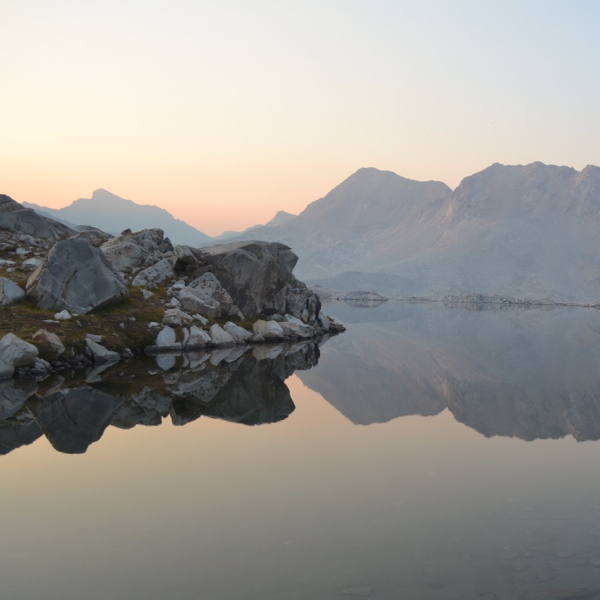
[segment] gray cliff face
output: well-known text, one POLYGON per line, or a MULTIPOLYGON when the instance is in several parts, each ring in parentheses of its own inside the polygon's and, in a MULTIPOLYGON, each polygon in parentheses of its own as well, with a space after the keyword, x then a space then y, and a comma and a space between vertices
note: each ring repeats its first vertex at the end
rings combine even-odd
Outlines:
POLYGON ((302 283, 296 279, 292 273, 298 259, 295 253, 286 245, 276 242, 247 241, 209 247, 198 250, 187 247, 176 247, 173 257, 173 265, 176 271, 182 271, 195 278, 209 272, 216 276, 246 318, 259 318, 274 314, 284 315, 288 313, 306 322, 314 322, 319 314, 320 303, 317 296, 302 283))
POLYGON ((113 268, 102 252, 90 244, 85 238, 72 238, 55 243, 43 263, 31 276, 27 283, 27 293, 40 307, 50 310, 67 310, 71 312, 82 314, 105 305, 124 299, 128 294, 123 279, 113 268))

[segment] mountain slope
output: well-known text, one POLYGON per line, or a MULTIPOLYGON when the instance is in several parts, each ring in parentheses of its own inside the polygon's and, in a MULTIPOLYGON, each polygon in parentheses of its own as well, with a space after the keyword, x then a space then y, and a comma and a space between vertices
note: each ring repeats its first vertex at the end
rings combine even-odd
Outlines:
POLYGON ((282 241, 291 246, 300 258, 297 269, 299 276, 316 284, 341 290, 370 289, 399 298, 420 297, 434 299, 475 294, 533 301, 588 303, 600 301, 600 200, 600 169, 590 165, 580 172, 570 168, 534 163, 529 165, 507 166, 496 164, 463 180, 454 192, 442 183, 409 181, 392 173, 373 169, 361 169, 290 222, 281 226, 257 228, 248 233, 251 237, 282 241))
POLYGON ((53 209, 26 203, 22 204, 61 221, 79 225, 92 225, 113 234, 117 234, 126 229, 139 230, 149 228, 161 228, 173 243, 179 244, 198 245, 207 243, 211 238, 183 221, 176 219, 167 211, 158 207, 149 205, 141 205, 129 200, 124 199, 103 189, 99 189, 93 192, 92 198, 75 200, 70 206, 59 209, 53 209))

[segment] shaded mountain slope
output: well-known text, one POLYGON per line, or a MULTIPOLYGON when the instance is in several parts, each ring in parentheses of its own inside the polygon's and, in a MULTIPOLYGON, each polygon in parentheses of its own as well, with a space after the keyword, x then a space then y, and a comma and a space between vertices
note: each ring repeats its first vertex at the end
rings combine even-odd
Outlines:
POLYGON ((201 245, 207 243, 211 238, 183 221, 174 218, 168 211, 155 206, 138 204, 130 200, 124 199, 103 189, 99 189, 93 192, 92 198, 76 200, 70 205, 61 209, 53 209, 27 203, 23 205, 40 211, 53 218, 61 221, 78 225, 90 225, 115 235, 126 229, 131 229, 135 231, 152 228, 161 228, 174 244, 201 245))

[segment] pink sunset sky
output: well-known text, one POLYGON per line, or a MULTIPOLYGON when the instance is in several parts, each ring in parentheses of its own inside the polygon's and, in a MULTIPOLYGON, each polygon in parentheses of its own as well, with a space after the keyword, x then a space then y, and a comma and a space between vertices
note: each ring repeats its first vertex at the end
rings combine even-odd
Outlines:
POLYGON ((600 164, 599 112, 600 3, 592 1, 430 1, 355 0, 220 2, 173 0, 138 1, 4 0, 0 9, 3 27, 0 45, 1 96, 0 194, 58 209, 100 187, 138 203, 158 205, 210 235, 266 222, 280 209, 297 213, 361 167, 372 166, 418 180, 438 179, 455 188, 462 178, 495 163, 522 164, 536 161, 582 168, 587 164, 600 164))

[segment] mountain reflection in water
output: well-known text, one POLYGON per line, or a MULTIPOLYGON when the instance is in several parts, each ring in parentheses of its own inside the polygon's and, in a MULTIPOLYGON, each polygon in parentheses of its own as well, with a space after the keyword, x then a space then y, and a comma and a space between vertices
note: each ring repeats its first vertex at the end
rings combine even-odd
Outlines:
POLYGON ((160 356, 157 363, 177 367, 162 371, 153 359, 138 359, 90 372, 83 376, 77 373, 53 376, 41 382, 19 379, 0 382, 0 454, 6 454, 45 435, 57 451, 71 454, 84 453, 91 444, 99 440, 109 424, 126 430, 137 425, 158 425, 169 415, 174 425, 183 425, 204 416, 250 425, 277 422, 289 416, 295 408, 285 381, 295 370, 312 368, 317 362, 319 354, 318 345, 306 343, 292 346, 262 346, 240 354, 238 349, 180 356, 160 356))
POLYGON ((376 306, 361 307, 354 304, 326 303, 323 308, 346 325, 348 332, 329 341, 317 370, 298 374, 303 383, 320 394, 355 424, 368 425, 411 415, 434 416, 447 408, 457 420, 485 435, 515 437, 525 440, 571 436, 579 441, 600 439, 600 310, 571 307, 505 307, 493 305, 482 307, 445 306, 437 303, 406 303, 390 301, 376 306))

